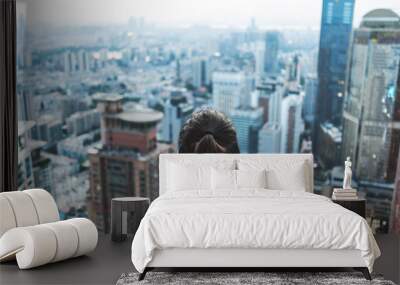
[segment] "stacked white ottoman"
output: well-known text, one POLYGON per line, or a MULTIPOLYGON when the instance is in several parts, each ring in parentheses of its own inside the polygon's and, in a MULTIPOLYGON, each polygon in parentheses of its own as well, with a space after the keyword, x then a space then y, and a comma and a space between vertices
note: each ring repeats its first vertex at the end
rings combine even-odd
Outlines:
POLYGON ((31 190, 7 192, 0 193, 0 262, 16 258, 18 265, 20 269, 26 269, 83 255, 94 250, 97 244, 98 234, 96 227, 90 220, 83 218, 75 218, 63 221, 59 221, 59 215, 57 207, 53 198, 48 192, 42 189, 29 189, 31 190))

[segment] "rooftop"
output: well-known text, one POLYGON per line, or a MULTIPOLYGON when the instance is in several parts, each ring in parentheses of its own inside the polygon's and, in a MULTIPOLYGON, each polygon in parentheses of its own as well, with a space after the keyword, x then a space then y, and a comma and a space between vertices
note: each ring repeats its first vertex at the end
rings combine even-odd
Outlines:
POLYGON ((163 113, 154 110, 148 109, 144 109, 142 110, 138 110, 126 111, 112 115, 124 121, 134 123, 146 123, 162 121, 161 120, 163 116, 163 113))
POLYGON ((92 96, 93 100, 101 102, 117 102, 122 100, 124 98, 120 95, 116 94, 100 93, 97 93, 92 96))
POLYGON ((364 15, 362 21, 360 25, 360 27, 369 28, 399 28, 400 30, 400 16, 393 11, 394 10, 386 9, 376 9, 371 11, 364 15))

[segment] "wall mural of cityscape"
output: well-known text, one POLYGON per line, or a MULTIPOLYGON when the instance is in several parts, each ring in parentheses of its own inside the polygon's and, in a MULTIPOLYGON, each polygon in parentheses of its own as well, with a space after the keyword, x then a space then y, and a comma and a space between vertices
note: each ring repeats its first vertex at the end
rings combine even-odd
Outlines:
POLYGON ((18 189, 44 188, 55 197, 63 218, 78 216, 90 217, 102 231, 110 231, 110 198, 125 196, 144 196, 154 200, 158 195, 158 157, 160 153, 176 152, 180 128, 193 112, 201 108, 212 107, 227 114, 236 128, 240 150, 245 153, 314 153, 315 192, 330 197, 333 187, 341 187, 345 160, 349 156, 353 164, 353 185, 366 200, 368 221, 375 232, 394 232, 400 234, 400 171, 399 162, 400 130, 400 25, 399 10, 386 9, 383 1, 382 6, 365 13, 356 26, 354 22, 356 0, 321 0, 323 9, 309 12, 318 14, 320 25, 316 28, 260 28, 256 18, 249 18, 247 26, 242 28, 206 25, 160 26, 142 16, 131 16, 124 24, 100 25, 43 26, 37 30, 28 25, 29 12, 34 1, 17 0, 17 25, 18 161, 18 189))

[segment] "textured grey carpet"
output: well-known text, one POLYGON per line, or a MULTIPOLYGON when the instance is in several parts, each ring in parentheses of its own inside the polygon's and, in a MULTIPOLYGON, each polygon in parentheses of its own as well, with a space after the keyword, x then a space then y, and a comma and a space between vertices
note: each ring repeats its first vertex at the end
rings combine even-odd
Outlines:
POLYGON ((390 285, 396 285, 392 282, 384 279, 380 276, 372 275, 373 281, 366 280, 361 273, 357 272, 278 272, 201 272, 148 272, 144 280, 138 281, 138 273, 133 273, 123 274, 117 282, 117 285, 132 285, 141 284, 139 285, 154 284, 160 285, 167 284, 178 285, 191 284, 199 284, 228 285, 235 284, 239 285, 246 284, 282 284, 287 285, 302 284, 353 285, 363 284, 390 285))

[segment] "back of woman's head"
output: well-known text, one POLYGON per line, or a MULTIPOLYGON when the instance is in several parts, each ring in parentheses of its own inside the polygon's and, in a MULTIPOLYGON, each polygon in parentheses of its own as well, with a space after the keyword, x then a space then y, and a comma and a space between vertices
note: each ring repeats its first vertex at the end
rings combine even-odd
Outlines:
POLYGON ((236 136, 236 132, 230 120, 222 113, 212 109, 205 109, 193 113, 191 118, 185 123, 180 132, 179 139, 179 153, 240 153, 236 136))

